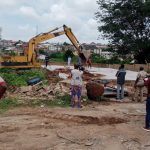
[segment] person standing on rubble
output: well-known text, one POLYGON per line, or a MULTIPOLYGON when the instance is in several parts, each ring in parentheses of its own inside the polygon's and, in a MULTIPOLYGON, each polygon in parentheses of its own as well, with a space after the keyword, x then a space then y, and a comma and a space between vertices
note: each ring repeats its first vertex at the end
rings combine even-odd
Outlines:
POLYGON ((76 103, 77 103, 78 108, 81 108, 81 100, 82 84, 82 77, 83 71, 80 71, 78 65, 74 64, 74 68, 71 72, 71 79, 72 77, 71 82, 71 106, 74 107, 75 107, 76 103))
POLYGON ((126 72, 124 68, 124 64, 120 64, 122 65, 119 67, 119 69, 116 74, 117 80, 117 100, 120 100, 124 98, 124 86, 125 80, 126 72))
POLYGON ((77 61, 78 66, 82 66, 82 61, 79 55, 78 57, 78 63, 77 61))
POLYGON ((148 72, 145 72, 143 67, 142 66, 139 68, 139 72, 138 72, 136 80, 134 86, 135 89, 134 98, 135 101, 142 102, 143 100, 143 92, 144 86, 140 86, 143 82, 144 84, 144 80, 148 74, 146 73, 148 72))
POLYGON ((0 77, 0 99, 1 99, 6 91, 7 88, 6 83, 2 77, 0 77))
POLYGON ((148 80, 144 80, 144 84, 147 88, 147 93, 146 106, 146 112, 145 121, 145 125, 144 129, 148 131, 150 131, 150 77, 149 75, 148 80))
POLYGON ((89 69, 90 68, 92 67, 92 60, 90 56, 87 61, 87 65, 89 69))

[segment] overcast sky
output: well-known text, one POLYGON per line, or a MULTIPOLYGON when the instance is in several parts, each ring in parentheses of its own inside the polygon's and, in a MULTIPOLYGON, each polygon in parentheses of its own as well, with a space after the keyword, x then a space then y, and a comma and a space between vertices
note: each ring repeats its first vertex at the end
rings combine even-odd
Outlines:
MULTIPOLYGON (((94 18, 94 13, 98 10, 98 5, 96 4, 96 0, 0 0, 0 26, 2 29, 2 38, 5 39, 22 40, 27 41, 31 38, 37 33, 46 32, 54 28, 59 27, 65 24, 70 27, 77 38, 81 43, 85 42, 88 43, 92 42, 101 43, 107 43, 101 39, 98 40, 99 32, 98 34, 97 28, 98 24, 94 18)), ((70 41, 64 35, 49 41, 50 42, 59 42, 70 41)))

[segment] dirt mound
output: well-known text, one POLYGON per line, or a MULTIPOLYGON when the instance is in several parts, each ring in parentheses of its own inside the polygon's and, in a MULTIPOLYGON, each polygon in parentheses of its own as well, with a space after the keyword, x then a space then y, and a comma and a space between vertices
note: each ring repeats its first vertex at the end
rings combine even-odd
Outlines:
POLYGON ((99 117, 101 118, 97 117, 90 116, 76 115, 65 114, 53 113, 52 112, 45 114, 45 113, 43 114, 41 113, 42 118, 43 116, 47 118, 47 117, 50 118, 51 118, 63 121, 72 122, 83 124, 92 124, 103 125, 110 124, 108 125, 115 124, 124 123, 128 121, 125 119, 114 117, 99 117))
MULTIPOLYGON (((75 124, 73 123, 82 124, 96 124, 100 126, 108 124, 110 125, 115 124, 124 123, 129 121, 127 120, 122 118, 116 117, 107 117, 103 116, 101 117, 97 117, 86 115, 88 116, 84 115, 77 115, 69 114, 57 113, 49 111, 45 109, 46 110, 35 110, 35 109, 31 111, 30 110, 25 112, 23 110, 21 113, 17 114, 15 112, 15 115, 33 115, 38 116, 44 118, 53 119, 59 121, 64 121, 64 123, 68 123, 69 122, 75 124)), ((11 115, 13 114, 12 112, 11 115)))
POLYGON ((82 121, 83 123, 90 124, 96 124, 101 125, 110 124, 108 125, 115 124, 124 123, 128 121, 126 120, 121 118, 111 117, 101 117, 101 118, 89 116, 76 116, 79 117, 82 121))
POLYGON ((8 126, 4 125, 6 126, 3 125, 1 126, 0 127, 0 134, 3 133, 8 132, 12 132, 20 130, 19 129, 19 127, 14 127, 8 126))

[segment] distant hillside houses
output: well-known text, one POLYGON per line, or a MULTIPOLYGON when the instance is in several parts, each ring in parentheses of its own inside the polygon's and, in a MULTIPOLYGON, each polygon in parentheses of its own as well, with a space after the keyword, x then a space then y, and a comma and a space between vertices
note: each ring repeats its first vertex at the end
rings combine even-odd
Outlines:
POLYGON ((23 45, 27 43, 20 40, 19 41, 7 40, 3 39, 5 40, 0 40, 0 52, 3 54, 16 53, 14 54, 19 55, 23 53, 23 45))
MULTIPOLYGON (((65 43, 67 42, 61 43, 57 43, 43 42, 45 43, 40 43, 34 48, 37 50, 44 50, 45 52, 52 53, 63 51, 65 51, 69 49, 73 51, 75 51, 75 47, 71 44, 65 43)), ((16 53, 16 54, 20 54, 23 53, 23 49, 29 44, 26 42, 24 42, 20 40, 16 41, 10 40, 0 40, 0 51, 3 52, 1 51, 8 53, 8 51, 12 51, 16 53)), ((93 43, 95 42, 90 43, 83 43, 81 44, 84 50, 89 50, 93 53, 97 54, 108 59, 111 58, 112 54, 112 53, 107 51, 108 45, 103 44, 99 43, 93 43)))
POLYGON ((51 53, 52 52, 58 52, 62 50, 62 44, 58 43, 52 43, 46 42, 44 43, 39 43, 36 48, 37 49, 42 49, 43 50, 51 53))
POLYGON ((85 43, 82 44, 83 48, 87 50, 91 50, 91 52, 99 55, 106 58, 106 59, 110 59, 112 57, 112 53, 106 50, 108 47, 109 49, 108 45, 103 44, 99 43, 95 43, 93 42, 89 44, 85 43))

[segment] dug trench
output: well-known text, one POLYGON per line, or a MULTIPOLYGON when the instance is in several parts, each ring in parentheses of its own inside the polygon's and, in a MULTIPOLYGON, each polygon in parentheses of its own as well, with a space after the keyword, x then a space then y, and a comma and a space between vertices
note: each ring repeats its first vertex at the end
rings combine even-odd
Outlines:
POLYGON ((63 122, 66 124, 69 122, 70 123, 75 124, 73 123, 80 124, 91 124, 95 125, 93 124, 100 126, 109 124, 107 125, 110 125, 124 123, 128 122, 129 120, 127 118, 123 118, 114 116, 98 116, 100 117, 87 115, 73 114, 65 113, 57 111, 55 113, 55 109, 54 111, 52 111, 46 108, 42 109, 39 109, 35 108, 31 110, 29 107, 25 112, 23 108, 21 111, 13 113, 14 112, 9 113, 9 117, 11 115, 22 115, 37 116, 41 118, 46 118, 50 120, 52 119, 55 120, 63 122))
MULTIPOLYGON (((99 117, 101 118, 89 116, 76 115, 60 114, 52 114, 52 116, 48 116, 44 115, 44 117, 49 118, 55 119, 67 122, 72 122, 73 124, 73 122, 81 124, 95 124, 101 126, 99 125, 103 125, 110 124, 108 125, 123 123, 127 122, 127 120, 125 119, 114 117, 99 117)), ((42 115, 41 116, 42 118, 42 115)))

